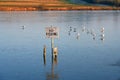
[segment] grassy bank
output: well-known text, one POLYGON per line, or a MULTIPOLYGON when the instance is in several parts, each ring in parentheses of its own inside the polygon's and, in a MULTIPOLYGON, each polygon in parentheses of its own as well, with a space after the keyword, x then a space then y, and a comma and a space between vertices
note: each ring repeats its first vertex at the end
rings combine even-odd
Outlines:
POLYGON ((55 0, 57 1, 46 2, 48 1, 44 2, 46 1, 39 2, 41 1, 12 1, 14 2, 8 1, 0 1, 0 11, 29 11, 44 10, 120 10, 120 7, 116 7, 106 6, 95 6, 81 5, 70 4, 66 2, 59 1, 55 0))

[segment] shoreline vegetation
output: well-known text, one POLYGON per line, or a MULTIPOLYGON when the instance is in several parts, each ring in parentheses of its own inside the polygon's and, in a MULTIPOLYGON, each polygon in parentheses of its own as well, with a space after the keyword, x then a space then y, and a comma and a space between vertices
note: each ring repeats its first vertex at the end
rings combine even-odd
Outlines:
POLYGON ((43 2, 37 1, 0 1, 0 11, 51 11, 55 10, 58 11, 56 10, 60 11, 75 10, 120 10, 120 7, 106 6, 101 6, 87 5, 80 5, 70 4, 66 2, 57 1, 57 0, 55 1, 57 2, 53 1, 55 2, 47 2, 41 1, 43 2))

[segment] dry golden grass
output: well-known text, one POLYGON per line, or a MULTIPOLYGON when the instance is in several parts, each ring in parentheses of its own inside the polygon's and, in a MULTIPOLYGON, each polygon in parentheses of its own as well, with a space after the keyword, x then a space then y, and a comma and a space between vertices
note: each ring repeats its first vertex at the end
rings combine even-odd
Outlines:
POLYGON ((65 4, 63 2, 59 1, 55 0, 57 1, 49 1, 43 0, 45 1, 39 0, 41 1, 0 1, 0 6, 34 6, 47 5, 57 5, 55 6, 60 5, 65 4))
POLYGON ((93 6, 83 6, 70 4, 63 2, 62 2, 58 0, 43 0, 45 1, 41 0, 37 1, 38 0, 34 1, 12 1, 14 2, 6 1, 0 1, 0 10, 3 11, 20 11, 29 10, 27 11, 36 10, 118 10, 116 9, 120 10, 120 8, 107 7, 93 6))

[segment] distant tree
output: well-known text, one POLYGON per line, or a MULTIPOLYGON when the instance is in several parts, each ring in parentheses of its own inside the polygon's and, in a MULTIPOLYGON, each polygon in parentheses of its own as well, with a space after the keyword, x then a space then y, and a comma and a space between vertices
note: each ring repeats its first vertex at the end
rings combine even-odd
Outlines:
POLYGON ((117 8, 119 5, 119 0, 115 0, 115 4, 117 8))
POLYGON ((114 6, 118 6, 116 7, 120 6, 120 0, 65 0, 63 1, 67 1, 71 3, 77 3, 75 4, 80 3, 82 2, 80 1, 85 1, 85 2, 97 4, 95 3, 100 4, 102 4, 114 6))
POLYGON ((97 3, 99 3, 99 0, 96 0, 97 3))

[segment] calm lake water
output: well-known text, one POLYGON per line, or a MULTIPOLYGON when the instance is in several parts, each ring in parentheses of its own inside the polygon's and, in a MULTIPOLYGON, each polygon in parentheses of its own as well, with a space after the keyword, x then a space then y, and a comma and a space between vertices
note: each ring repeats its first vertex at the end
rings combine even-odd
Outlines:
POLYGON ((28 12, 20 11, 17 12, 15 11, 11 12, 0 12, 0 80, 120 80, 120 11, 41 11, 28 12), (46 37, 45 27, 50 27, 51 25, 59 28, 60 30, 59 34, 60 34, 58 39, 54 39, 54 46, 58 48, 58 55, 56 59, 52 60, 51 45, 51 39, 47 38, 46 37), (43 50, 45 44, 46 46, 46 58, 43 57, 43 50), (101 31, 101 28, 105 29, 101 31))

